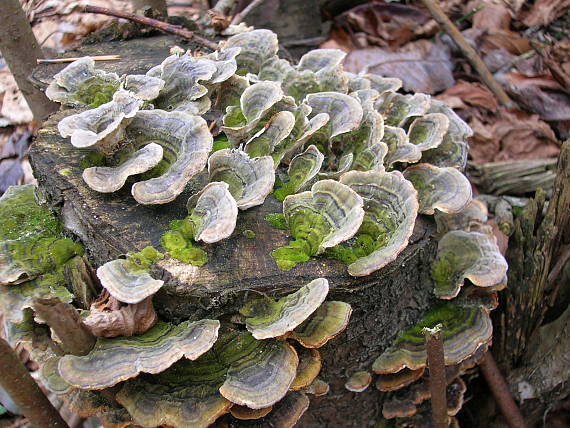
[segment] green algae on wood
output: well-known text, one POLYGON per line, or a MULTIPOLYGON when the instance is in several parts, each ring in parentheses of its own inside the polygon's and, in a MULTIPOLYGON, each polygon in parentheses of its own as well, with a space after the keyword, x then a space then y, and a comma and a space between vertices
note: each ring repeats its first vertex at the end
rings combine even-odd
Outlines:
POLYGON ((144 334, 130 337, 108 338, 98 338, 95 346, 91 352, 85 356, 66 355, 59 362, 59 371, 63 379, 70 384, 80 389, 97 390, 107 388, 127 379, 137 376, 141 372, 156 374, 161 372, 183 357, 193 360, 208 351, 217 339, 220 323, 216 320, 201 320, 192 323, 188 321, 176 325, 160 322, 144 334))
POLYGON ((52 213, 48 207, 36 202, 35 185, 11 186, 0 199, 0 283, 7 284, 29 279, 48 273, 55 274, 58 270, 62 270, 64 263, 76 255, 83 255, 83 248, 80 244, 62 236, 63 227, 52 213))

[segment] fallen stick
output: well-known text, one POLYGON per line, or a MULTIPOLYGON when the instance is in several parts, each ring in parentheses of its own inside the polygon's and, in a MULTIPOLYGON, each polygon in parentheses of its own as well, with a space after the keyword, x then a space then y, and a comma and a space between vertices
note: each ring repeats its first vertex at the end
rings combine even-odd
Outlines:
MULTIPOLYGON (((49 58, 37 59, 37 64, 46 64, 65 63, 72 62, 77 60, 82 57, 70 57, 68 58, 49 58)), ((119 55, 103 55, 99 56, 90 56, 90 58, 96 61, 108 61, 119 60, 121 59, 119 55)))
POLYGON ((137 15, 116 10, 87 5, 83 10, 84 13, 93 13, 116 17, 128 20, 157 29, 161 31, 179 36, 188 40, 193 40, 213 50, 217 49, 217 44, 206 39, 200 36, 195 35, 192 31, 187 30, 178 25, 174 25, 158 20, 137 15))
POLYGON ((485 84, 497 98, 501 104, 508 108, 512 108, 516 106, 494 77, 476 51, 467 41, 455 25, 454 25, 441 8, 437 0, 422 0, 423 4, 427 7, 435 20, 454 41, 458 46, 468 60, 478 73, 485 84))
POLYGON ((487 351, 480 365, 484 377, 501 411, 505 418, 507 423, 510 428, 528 428, 509 390, 505 380, 495 362, 490 351, 487 351))
POLYGON ((0 371, 3 373, 0 377, 0 384, 20 409, 31 425, 36 427, 67 428, 68 426, 61 416, 42 392, 37 384, 29 373, 28 369, 24 366, 10 346, 4 339, 0 338, 0 371))
POLYGON ((240 12, 236 14, 233 18, 231 22, 231 25, 237 25, 242 22, 245 17, 256 7, 261 4, 264 0, 254 0, 240 12))
POLYGON ((432 418, 435 428, 447 428, 449 424, 448 420, 447 403, 447 384, 445 372, 445 365, 443 343, 441 325, 437 325, 434 329, 424 327, 423 332, 426 339, 426 347, 429 372, 429 385, 431 397, 432 418))

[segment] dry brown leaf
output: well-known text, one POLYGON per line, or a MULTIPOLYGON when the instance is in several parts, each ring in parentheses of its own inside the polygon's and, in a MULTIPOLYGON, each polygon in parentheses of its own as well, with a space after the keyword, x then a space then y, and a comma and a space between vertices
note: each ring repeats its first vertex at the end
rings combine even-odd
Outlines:
POLYGON ((365 33, 370 44, 386 47, 398 47, 410 41, 417 35, 416 30, 430 20, 431 16, 425 11, 412 6, 398 3, 370 2, 356 7, 342 14, 339 20, 346 20, 351 26, 354 32, 361 32, 365 33))
POLYGON ((523 23, 527 26, 546 26, 559 17, 568 12, 570 8, 570 0, 536 0, 531 9, 523 18, 523 23))
POLYGON ((13 77, 7 68, 0 71, 0 94, 3 94, 2 105, 0 112, 0 122, 4 122, 3 126, 28 123, 32 121, 33 117, 32 113, 27 104, 23 96, 19 90, 13 77))
POLYGON ((397 77, 402 79, 404 90, 412 92, 420 92, 432 94, 447 89, 455 83, 452 73, 453 65, 451 61, 448 47, 441 43, 433 43, 427 40, 421 40, 406 44, 400 51, 393 52, 380 48, 370 48, 355 50, 349 53, 344 64, 347 71, 357 73, 361 71, 366 71, 389 77, 397 77))
POLYGON ((466 105, 483 108, 492 112, 496 112, 498 105, 497 101, 492 93, 487 88, 487 87, 479 83, 473 83, 460 80, 453 86, 449 88, 442 94, 436 97, 449 104, 454 108, 465 108, 466 105), (460 99, 464 106, 462 107, 458 105, 456 99, 460 99))
POLYGON ((469 4, 469 7, 474 9, 480 6, 485 6, 473 15, 472 24, 472 28, 484 29, 488 30, 495 29, 500 29, 507 30, 510 28, 511 20, 511 16, 507 7, 502 3, 492 3, 487 1, 483 2, 482 1, 477 4, 469 4))
POLYGON ((555 45, 546 47, 546 48, 539 52, 545 64, 548 68, 553 76, 566 91, 570 92, 570 40, 565 40, 555 45))
POLYGON ((488 29, 471 28, 462 32, 465 38, 473 44, 482 55, 486 55, 496 49, 503 49, 515 55, 519 55, 528 51, 531 49, 529 42, 517 33, 506 29, 488 29))
POLYGON ((519 73, 511 72, 513 73, 497 74, 496 78, 505 88, 509 94, 521 104, 531 111, 538 114, 541 119, 549 121, 559 121, 570 120, 570 96, 558 82, 549 75, 545 75, 534 77, 529 77, 519 73))
POLYGON ((84 323, 95 336, 102 337, 130 336, 144 333, 153 326, 157 321, 157 316, 152 303, 152 296, 151 296, 136 304, 125 304, 119 301, 110 295, 105 289, 100 296, 91 306, 91 311, 88 317, 84 319, 84 323))
POLYGON ((554 157, 559 153, 559 147, 555 134, 547 123, 539 119, 538 115, 532 115, 522 111, 510 112, 499 108, 498 120, 492 123, 486 124, 474 117, 469 123, 474 132, 474 136, 470 140, 470 156, 477 163, 496 161, 531 159, 554 157))

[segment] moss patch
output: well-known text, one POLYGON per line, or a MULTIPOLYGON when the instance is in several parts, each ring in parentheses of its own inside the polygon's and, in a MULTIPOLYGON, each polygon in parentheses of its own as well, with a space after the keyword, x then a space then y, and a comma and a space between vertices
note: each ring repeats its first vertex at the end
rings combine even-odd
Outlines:
POLYGON ((128 254, 126 261, 126 265, 128 269, 134 272, 147 272, 152 264, 164 258, 164 255, 151 246, 148 246, 139 252, 132 253, 128 254))
POLYGON ((288 226, 285 219, 284 215, 281 213, 272 213, 265 216, 265 220, 274 228, 282 230, 288 230, 288 226))
POLYGON ((171 230, 165 232, 161 238, 161 245, 172 257, 185 263, 197 266, 202 266, 207 262, 208 258, 207 253, 193 244, 193 238, 195 233, 196 225, 194 221, 190 216, 184 219, 172 221, 169 226, 171 230))

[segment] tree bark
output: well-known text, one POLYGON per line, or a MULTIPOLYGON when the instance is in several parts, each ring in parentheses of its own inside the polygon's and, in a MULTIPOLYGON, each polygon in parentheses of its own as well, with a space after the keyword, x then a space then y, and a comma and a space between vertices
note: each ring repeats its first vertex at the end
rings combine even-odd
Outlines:
POLYGON ((18 86, 33 114, 35 120, 39 123, 58 108, 58 105, 49 100, 44 93, 37 89, 28 78, 37 64, 37 59, 45 57, 35 37, 18 0, 2 0, 2 16, 3 22, 0 26, 0 51, 5 59, 8 66, 15 79, 18 86))
MULTIPOLYGON (((410 244, 395 261, 380 271, 367 277, 353 278, 347 274, 345 265, 335 260, 316 258, 287 272, 281 271, 270 256, 271 250, 286 244, 289 239, 287 231, 273 229, 265 219, 265 215, 282 211, 282 204, 270 196, 262 206, 240 212, 236 229, 231 238, 216 244, 201 246, 209 255, 209 262, 201 268, 183 264, 167 257, 153 267, 152 275, 166 282, 155 298, 155 307, 161 319, 177 322, 188 319, 228 319, 247 299, 262 293, 275 297, 290 293, 317 277, 328 278, 331 288, 328 299, 346 301, 352 305, 353 313, 347 330, 322 348, 323 368, 320 377, 330 384, 330 393, 320 397, 312 397, 309 409, 299 422, 297 427, 364 427, 376 422, 381 414, 382 394, 373 387, 360 394, 347 391, 343 385, 355 371, 371 370, 372 362, 388 347, 399 332, 417 322, 434 302, 429 264, 435 256, 437 244, 431 237, 435 230, 431 217, 419 218, 410 244), (252 239, 245 236, 244 230, 253 230, 256 236, 252 239)), ((187 216, 186 203, 189 196, 201 188, 207 180, 207 174, 203 173, 189 183, 185 192, 170 204, 159 206, 143 206, 136 203, 130 193, 130 181, 122 190, 110 195, 99 194, 88 188, 81 178, 82 170, 80 163, 86 152, 74 148, 57 133, 57 121, 74 111, 59 111, 44 125, 31 149, 31 163, 40 186, 48 195, 52 205, 61 217, 68 232, 82 239, 91 258, 99 265, 130 251, 137 251, 150 244, 160 249, 160 237, 167 229, 170 221, 187 216), (64 176, 58 173, 63 169, 69 169, 64 176)), ((166 36, 121 42, 105 43, 104 49, 122 55, 123 61, 97 65, 101 68, 121 74, 144 72, 167 57, 174 38, 166 36)), ((39 67, 35 75, 38 80, 46 82, 61 66, 51 64, 39 67)), ((100 45, 81 47, 80 54, 96 54, 103 49, 100 45)))

